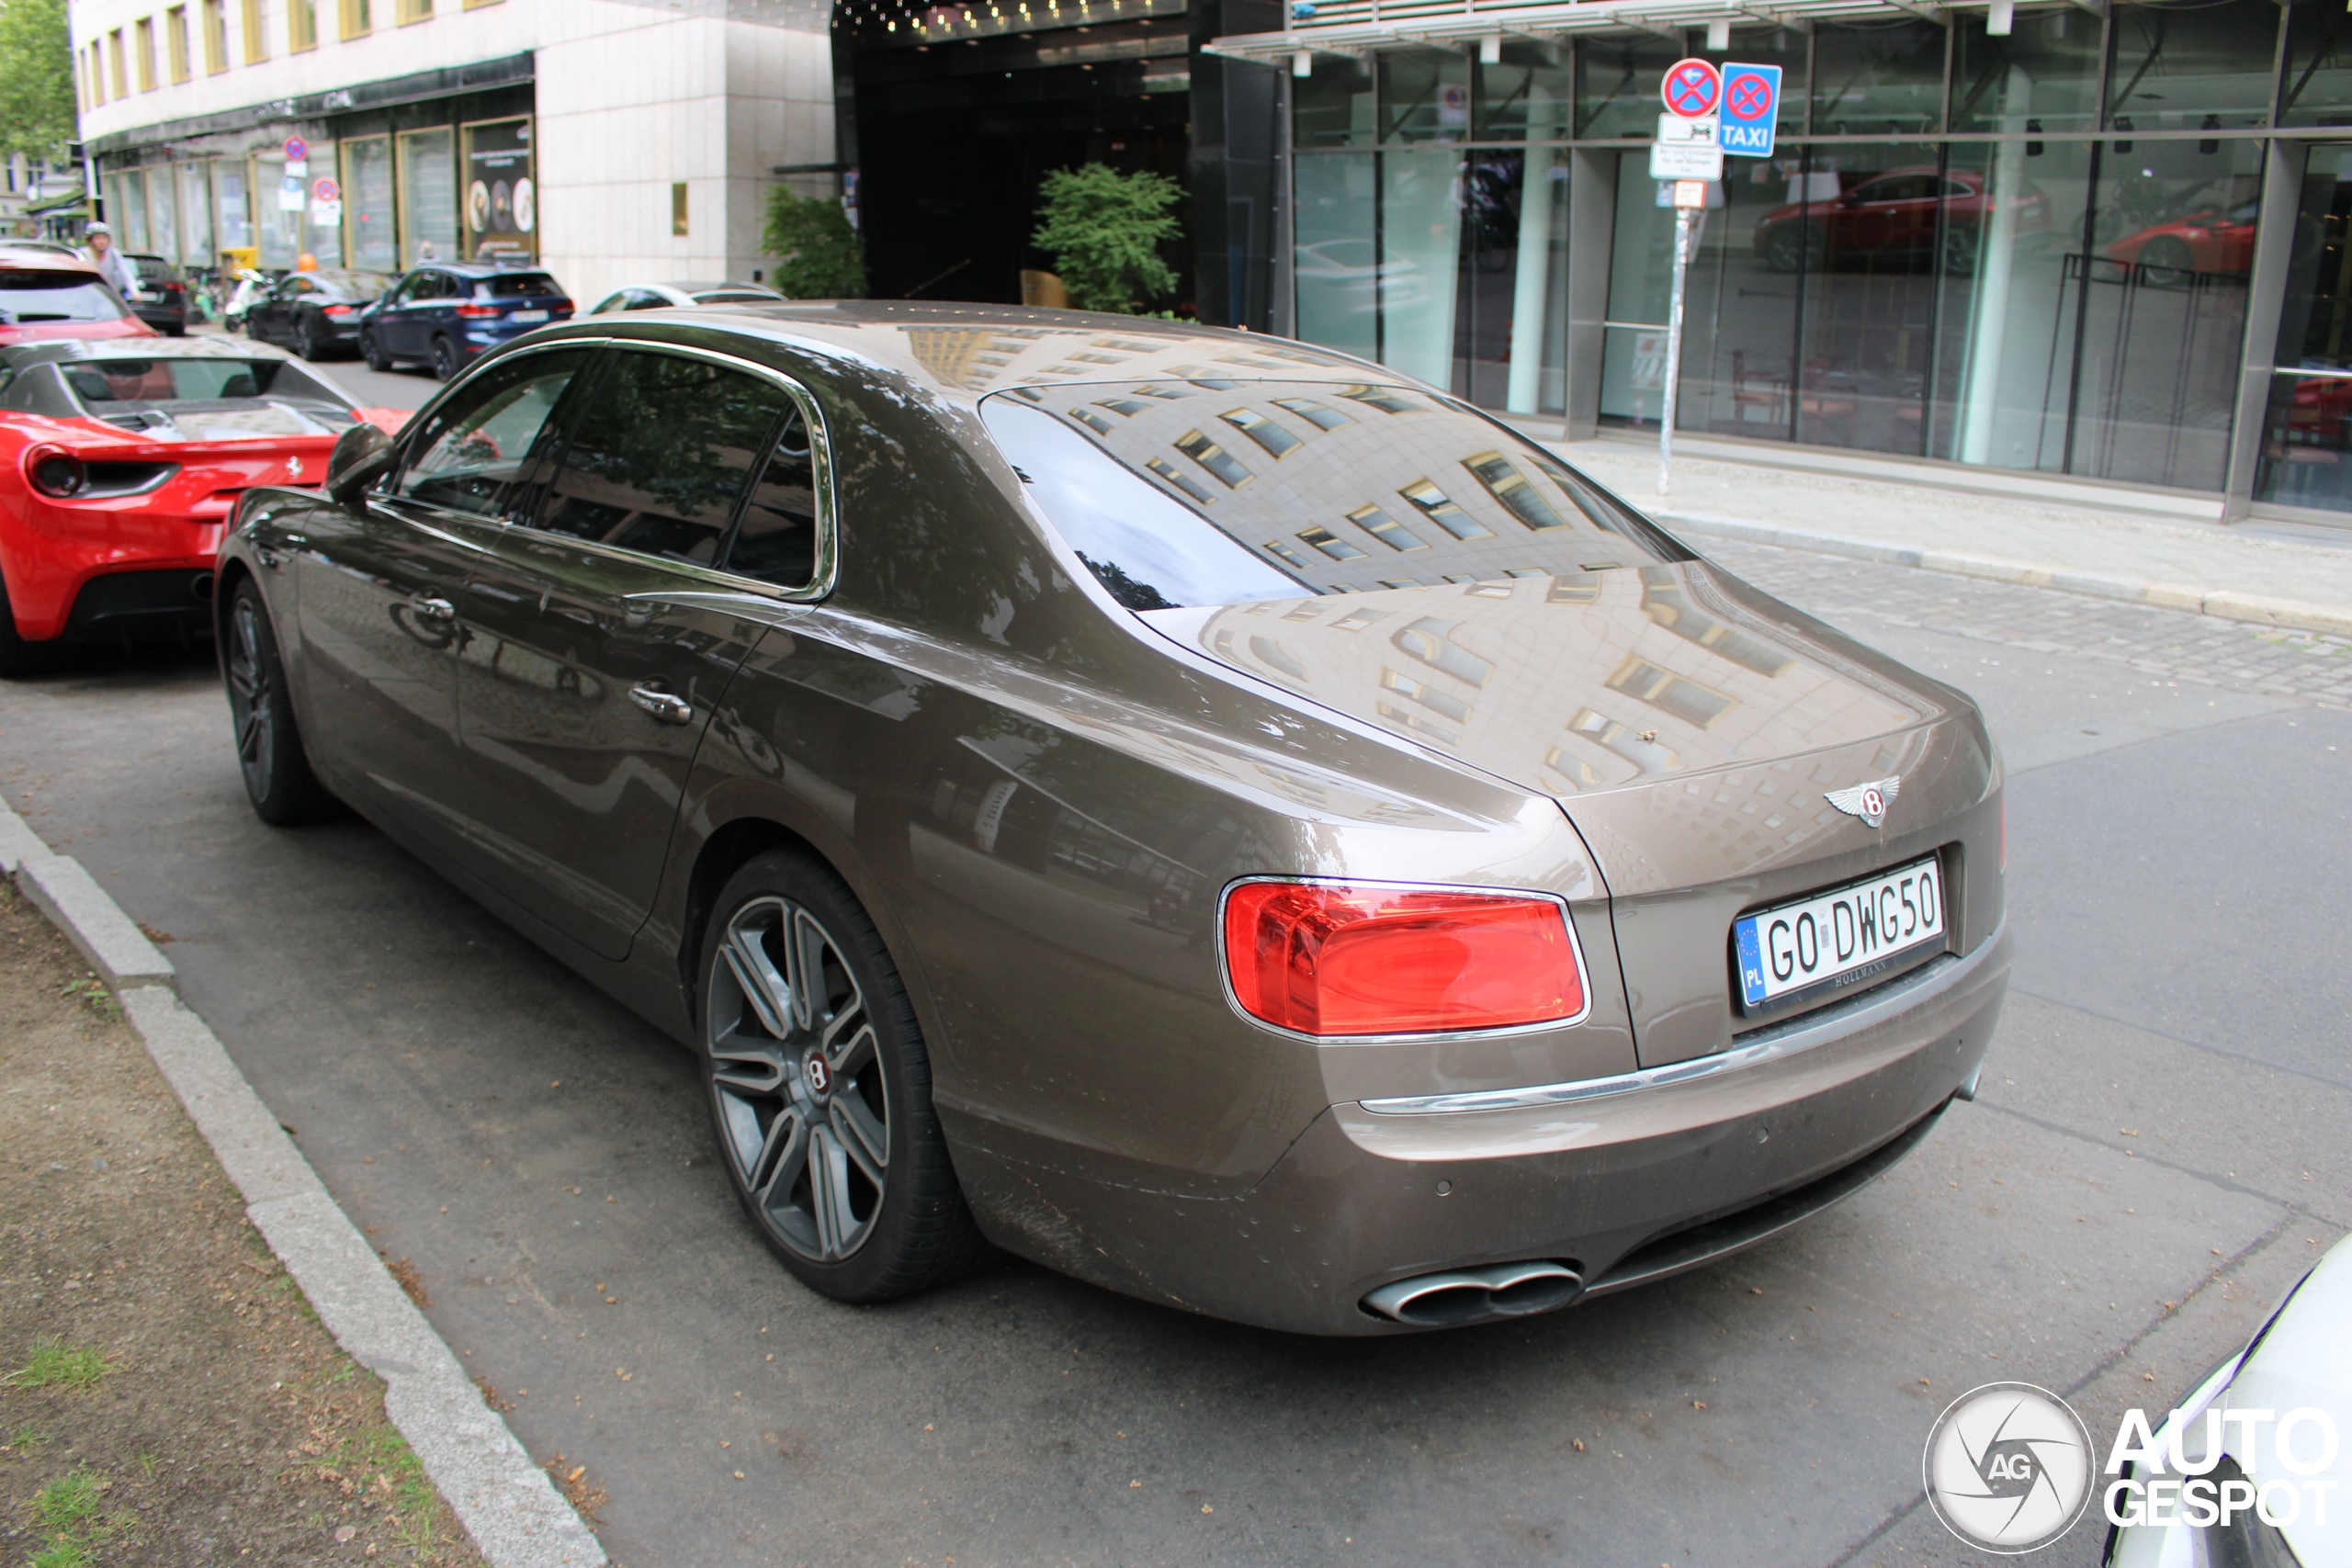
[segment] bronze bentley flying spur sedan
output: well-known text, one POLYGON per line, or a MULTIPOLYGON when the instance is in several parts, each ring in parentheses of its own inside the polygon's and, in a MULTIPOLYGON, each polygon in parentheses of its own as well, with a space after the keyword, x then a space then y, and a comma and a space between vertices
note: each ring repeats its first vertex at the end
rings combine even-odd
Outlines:
POLYGON ((782 303, 596 318, 545 329, 481 359, 393 437, 362 425, 335 449, 324 492, 248 491, 218 561, 220 640, 243 781, 266 821, 293 824, 343 802, 696 1055, 725 1160, 751 1222, 793 1275, 830 1297, 873 1302, 948 1280, 998 1247, 1147 1301, 1304 1334, 1373 1335, 1512 1318, 1657 1279, 1768 1238, 1850 1193, 1906 1154, 1973 1084, 2007 987, 2001 766, 1974 705, 1715 569, 1543 447, 1476 409, 1375 365, 1285 340, 1132 319, 979 306, 782 303))

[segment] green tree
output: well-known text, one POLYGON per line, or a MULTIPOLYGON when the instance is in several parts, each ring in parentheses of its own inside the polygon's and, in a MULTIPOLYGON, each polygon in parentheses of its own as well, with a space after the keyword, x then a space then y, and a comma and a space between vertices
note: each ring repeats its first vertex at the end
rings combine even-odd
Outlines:
POLYGON ((829 197, 804 197, 781 186, 771 192, 762 242, 763 252, 780 259, 772 281, 779 290, 795 299, 862 299, 867 287, 859 240, 839 201, 829 197))
POLYGON ((6 0, 0 4, 0 157, 20 152, 36 159, 55 156, 75 138, 77 104, 65 0, 6 0))
POLYGON ((1041 183, 1042 220, 1031 242, 1050 255, 1074 305, 1080 309, 1133 314, 1174 290, 1179 277, 1160 254, 1160 247, 1178 234, 1181 220, 1168 209, 1182 197, 1179 183, 1145 170, 1125 176, 1099 163, 1048 173, 1041 183))

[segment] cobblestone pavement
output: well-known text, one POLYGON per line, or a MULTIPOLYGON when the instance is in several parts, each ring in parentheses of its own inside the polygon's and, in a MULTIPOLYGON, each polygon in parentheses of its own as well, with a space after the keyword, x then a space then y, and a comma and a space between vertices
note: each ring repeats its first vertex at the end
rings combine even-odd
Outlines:
POLYGON ((2188 613, 1733 540, 1710 538, 1698 542, 1707 556, 1745 580, 1815 615, 1867 637, 1871 623, 1889 624, 2047 654, 2086 658, 2182 682, 2352 709, 2352 638, 2263 627, 2188 613))

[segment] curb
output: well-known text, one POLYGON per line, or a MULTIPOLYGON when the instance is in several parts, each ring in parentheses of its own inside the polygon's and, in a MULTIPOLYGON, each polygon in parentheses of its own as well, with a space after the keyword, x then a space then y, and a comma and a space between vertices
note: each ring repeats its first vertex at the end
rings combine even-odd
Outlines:
POLYGON ((246 1213, 343 1348, 386 1382, 386 1412, 492 1568, 603 1568, 609 1561, 598 1541, 473 1384, 458 1358, 396 1282, 201 1018, 180 1000, 173 966, 76 860, 53 853, 5 803, 0 803, 0 866, 105 976, 163 1075, 248 1205, 246 1213))
POLYGON ((2352 637, 2352 610, 2273 596, 2159 582, 2130 576, 2043 567, 2002 558, 1900 546, 1815 531, 1787 528, 1734 518, 1663 510, 1651 513, 1663 525, 1684 532, 1898 565, 1923 570, 2188 612, 2249 624, 2352 637))

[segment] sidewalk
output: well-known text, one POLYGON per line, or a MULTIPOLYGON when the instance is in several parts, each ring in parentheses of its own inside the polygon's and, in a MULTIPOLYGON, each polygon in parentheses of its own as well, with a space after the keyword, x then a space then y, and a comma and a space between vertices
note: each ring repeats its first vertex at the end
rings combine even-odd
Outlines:
POLYGON ((1689 456, 1679 438, 1670 495, 1657 495, 1657 444, 1610 435, 1551 447, 1665 524, 1696 537, 1728 536, 2203 613, 2228 619, 2342 635, 2352 634, 2352 526, 2339 547, 2314 528, 2308 542, 2274 525, 2225 525, 2156 511, 2172 498, 2147 496, 2147 512, 2131 512, 2137 491, 2087 489, 2079 509, 2049 493, 2013 495, 1973 493, 1876 476, 1856 478, 1738 461, 1716 445, 1689 456))

